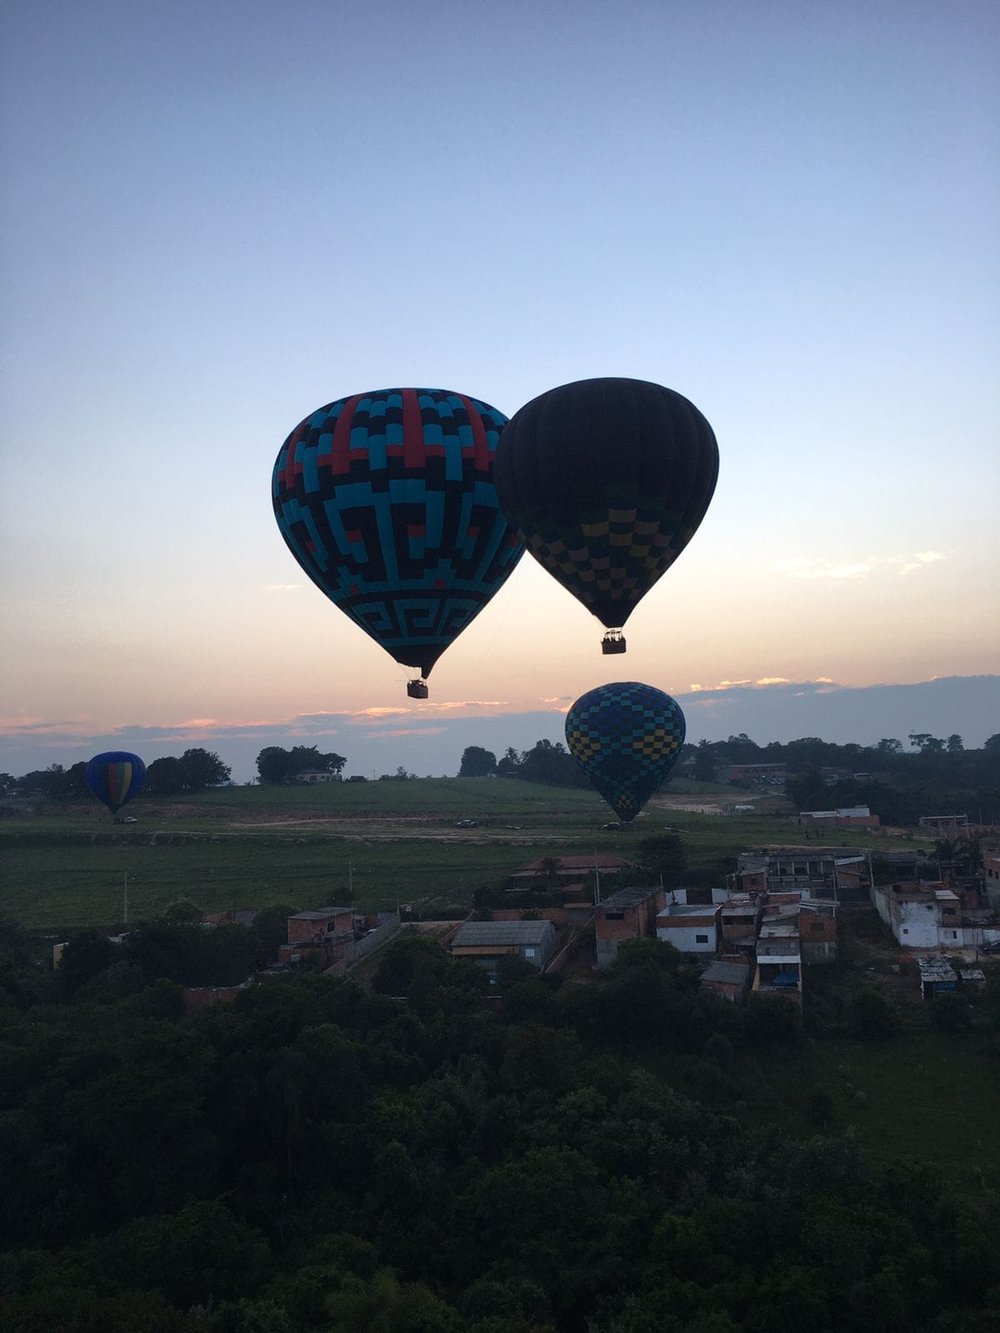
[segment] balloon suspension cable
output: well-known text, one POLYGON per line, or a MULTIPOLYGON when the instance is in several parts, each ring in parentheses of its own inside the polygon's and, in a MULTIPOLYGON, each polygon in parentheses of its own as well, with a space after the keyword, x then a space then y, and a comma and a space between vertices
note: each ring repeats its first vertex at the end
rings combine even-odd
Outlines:
POLYGON ((624 654, 627 650, 627 642, 620 628, 608 629, 603 637, 601 646, 603 655, 624 654))

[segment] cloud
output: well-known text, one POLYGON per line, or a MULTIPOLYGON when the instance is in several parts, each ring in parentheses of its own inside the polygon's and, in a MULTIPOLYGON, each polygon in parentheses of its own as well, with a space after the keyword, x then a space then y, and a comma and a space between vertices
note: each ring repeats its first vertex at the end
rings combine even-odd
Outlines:
POLYGON ((804 579, 848 580, 874 573, 896 572, 902 577, 948 558, 946 554, 930 550, 909 555, 873 556, 854 562, 836 562, 800 557, 790 557, 774 563, 771 567, 776 571, 789 577, 804 579))
POLYGON ((898 568, 900 575, 904 576, 927 567, 932 564, 945 560, 947 556, 943 553, 931 550, 919 552, 911 556, 894 556, 889 558, 887 563, 898 568))
POLYGON ((365 733, 363 739, 374 740, 381 740, 411 736, 419 736, 424 737, 444 734, 449 730, 445 725, 411 728, 399 728, 387 729, 365 733))
POLYGON ((738 688, 750 688, 765 687, 790 684, 789 680, 785 677, 767 676, 755 680, 747 679, 733 681, 725 680, 713 685, 692 684, 688 686, 690 693, 707 693, 716 692, 738 688))

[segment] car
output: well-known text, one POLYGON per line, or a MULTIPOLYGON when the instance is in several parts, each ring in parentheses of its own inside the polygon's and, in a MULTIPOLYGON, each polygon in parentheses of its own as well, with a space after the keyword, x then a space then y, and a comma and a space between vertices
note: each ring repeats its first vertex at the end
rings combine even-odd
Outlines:
POLYGON ((602 829, 608 831, 617 831, 622 832, 631 831, 633 824, 629 821, 612 821, 602 825, 602 829))
POLYGON ((475 828, 479 826, 479 821, 474 819, 461 819, 455 822, 455 827, 460 828, 475 828))
POLYGON ((124 816, 118 818, 117 822, 121 824, 134 824, 138 822, 137 818, 133 816, 124 816))

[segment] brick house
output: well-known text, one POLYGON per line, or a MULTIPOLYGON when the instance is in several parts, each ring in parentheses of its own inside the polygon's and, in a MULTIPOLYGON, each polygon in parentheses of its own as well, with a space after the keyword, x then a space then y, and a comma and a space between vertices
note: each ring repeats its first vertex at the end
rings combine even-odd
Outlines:
POLYGON ((612 964, 622 941, 656 934, 656 917, 665 904, 665 891, 660 888, 645 888, 635 887, 620 890, 601 902, 595 910, 595 922, 597 965, 603 971, 612 964))

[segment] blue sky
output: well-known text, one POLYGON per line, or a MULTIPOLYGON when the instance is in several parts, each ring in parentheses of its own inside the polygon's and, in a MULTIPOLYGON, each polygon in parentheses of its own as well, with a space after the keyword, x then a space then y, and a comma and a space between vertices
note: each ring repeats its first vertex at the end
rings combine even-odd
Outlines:
MULTIPOLYGON (((387 385, 426 384, 470 392, 509 413, 547 387, 591 375, 630 375, 662 382, 692 398, 714 425, 722 453, 719 491, 698 536, 629 622, 628 675, 675 693, 737 681, 831 681, 854 686, 996 672, 1000 656, 998 505, 998 59, 1000 11, 991 3, 455 3, 24 3, 8 0, 3 16, 2 386, 4 639, 0 733, 38 738, 39 759, 58 759, 60 737, 113 734, 116 727, 213 729, 401 705, 405 674, 305 581, 283 545, 270 512, 269 475, 280 442, 306 413, 340 395, 387 385)), ((596 622, 528 559, 433 673, 432 703, 471 715, 556 708, 607 678, 596 622)))

